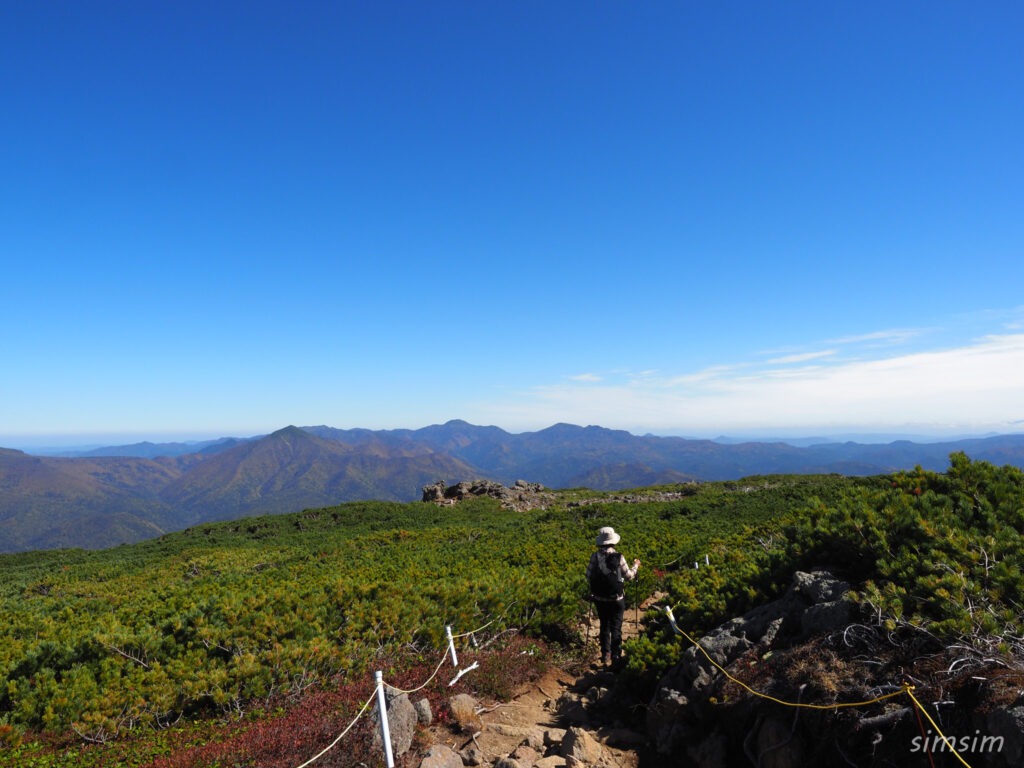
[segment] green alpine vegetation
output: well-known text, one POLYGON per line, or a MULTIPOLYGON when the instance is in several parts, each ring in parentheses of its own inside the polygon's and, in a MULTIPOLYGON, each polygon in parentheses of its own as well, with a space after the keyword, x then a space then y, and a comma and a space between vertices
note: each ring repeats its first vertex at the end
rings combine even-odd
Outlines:
MULTIPOLYGON (((598 527, 612 524, 622 535, 621 551, 644 562, 639 581, 626 591, 629 602, 661 590, 686 629, 698 632, 780 594, 796 569, 828 566, 850 580, 863 607, 886 622, 913 622, 941 635, 1015 654, 1021 633, 1021 572, 1024 567, 1024 473, 955 455, 947 473, 921 471, 865 478, 777 475, 726 482, 662 486, 630 492, 651 499, 621 503, 603 493, 580 490, 559 492, 552 507, 524 512, 503 509, 492 498, 467 499, 454 506, 368 502, 198 526, 150 541, 101 551, 67 550, 0 556, 0 666, 5 684, 0 690, 0 765, 61 765, 57 755, 88 742, 108 743, 98 754, 128 742, 136 755, 151 754, 172 724, 207 734, 211 722, 272 706, 277 701, 350 685, 367 696, 372 668, 398 675, 403 664, 437 658, 447 623, 460 633, 490 622, 489 635, 514 627, 535 638, 578 647, 578 618, 588 610, 583 572, 598 527), (707 552, 712 567, 692 568, 707 552)), ((646 635, 628 644, 629 670, 641 686, 655 677, 685 650, 652 612, 646 635)), ((112 757, 94 764, 129 765, 112 757)))

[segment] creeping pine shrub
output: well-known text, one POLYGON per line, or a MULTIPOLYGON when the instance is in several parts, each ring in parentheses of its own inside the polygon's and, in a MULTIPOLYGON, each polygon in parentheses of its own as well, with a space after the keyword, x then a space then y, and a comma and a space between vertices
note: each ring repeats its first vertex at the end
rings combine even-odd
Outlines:
POLYGON ((893 475, 888 488, 851 490, 834 506, 817 505, 795 519, 784 531, 788 541, 781 561, 790 568, 830 562, 864 585, 859 597, 892 624, 900 619, 929 626, 931 632, 949 637, 979 637, 1022 633, 1024 626, 1019 610, 1024 562, 1024 472, 1008 465, 999 469, 985 462, 972 462, 962 453, 953 453, 946 474, 917 469, 893 475))

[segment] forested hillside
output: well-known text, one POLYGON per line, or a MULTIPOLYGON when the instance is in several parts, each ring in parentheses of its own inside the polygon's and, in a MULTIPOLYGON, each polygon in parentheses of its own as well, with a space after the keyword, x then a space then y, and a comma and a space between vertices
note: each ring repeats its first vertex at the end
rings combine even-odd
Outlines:
POLYGON ((98 548, 139 541, 204 521, 231 519, 245 515, 288 512, 359 499, 408 501, 418 497, 422 485, 440 479, 455 480, 480 474, 460 460, 422 446, 398 447, 375 443, 355 447, 289 427, 257 440, 244 441, 227 448, 217 442, 215 452, 149 459, 133 457, 60 458, 30 456, 18 451, 0 451, 0 553, 74 546, 98 548))

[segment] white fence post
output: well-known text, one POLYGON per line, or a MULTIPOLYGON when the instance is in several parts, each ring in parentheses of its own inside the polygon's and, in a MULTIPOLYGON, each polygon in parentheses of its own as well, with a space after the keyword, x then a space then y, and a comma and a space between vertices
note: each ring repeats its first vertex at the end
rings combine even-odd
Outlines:
POLYGON ((380 719, 382 740, 384 748, 387 768, 394 768, 394 761, 391 743, 389 725, 387 716, 386 701, 382 676, 382 671, 375 671, 375 679, 377 687, 377 696, 380 719))
POLYGON ((446 631, 450 655, 452 661, 453 667, 458 668, 458 661, 454 644, 454 638, 453 638, 451 626, 447 624, 446 631))

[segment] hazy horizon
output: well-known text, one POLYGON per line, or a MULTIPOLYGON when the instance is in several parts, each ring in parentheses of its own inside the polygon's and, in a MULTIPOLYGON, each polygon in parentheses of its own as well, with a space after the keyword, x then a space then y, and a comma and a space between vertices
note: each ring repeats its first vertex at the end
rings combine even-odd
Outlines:
MULTIPOLYGON (((654 431, 648 429, 620 427, 595 424, 610 429, 621 429, 638 436, 649 434, 661 437, 680 437, 688 439, 762 442, 785 441, 803 442, 818 438, 840 442, 886 443, 901 440, 924 443, 980 438, 998 435, 1024 434, 1024 429, 1008 431, 927 431, 918 427, 906 430, 888 430, 828 429, 816 431, 785 429, 762 431, 720 431, 716 432, 654 431)), ((271 433, 290 425, 280 425, 267 429, 226 432, 194 431, 173 432, 145 431, 134 433, 117 432, 111 433, 28 435, 0 435, 0 447, 45 455, 50 452, 83 451, 144 443, 200 443, 213 440, 234 438, 247 439, 271 433)), ((417 429, 435 424, 427 424, 404 427, 368 427, 361 425, 341 426, 321 423, 317 424, 293 425, 308 427, 322 425, 340 429, 417 429)), ((497 426, 512 434, 535 432, 554 425, 550 424, 530 429, 507 429, 499 425, 474 424, 474 426, 497 426)), ((577 424, 582 427, 591 425, 577 424)))

